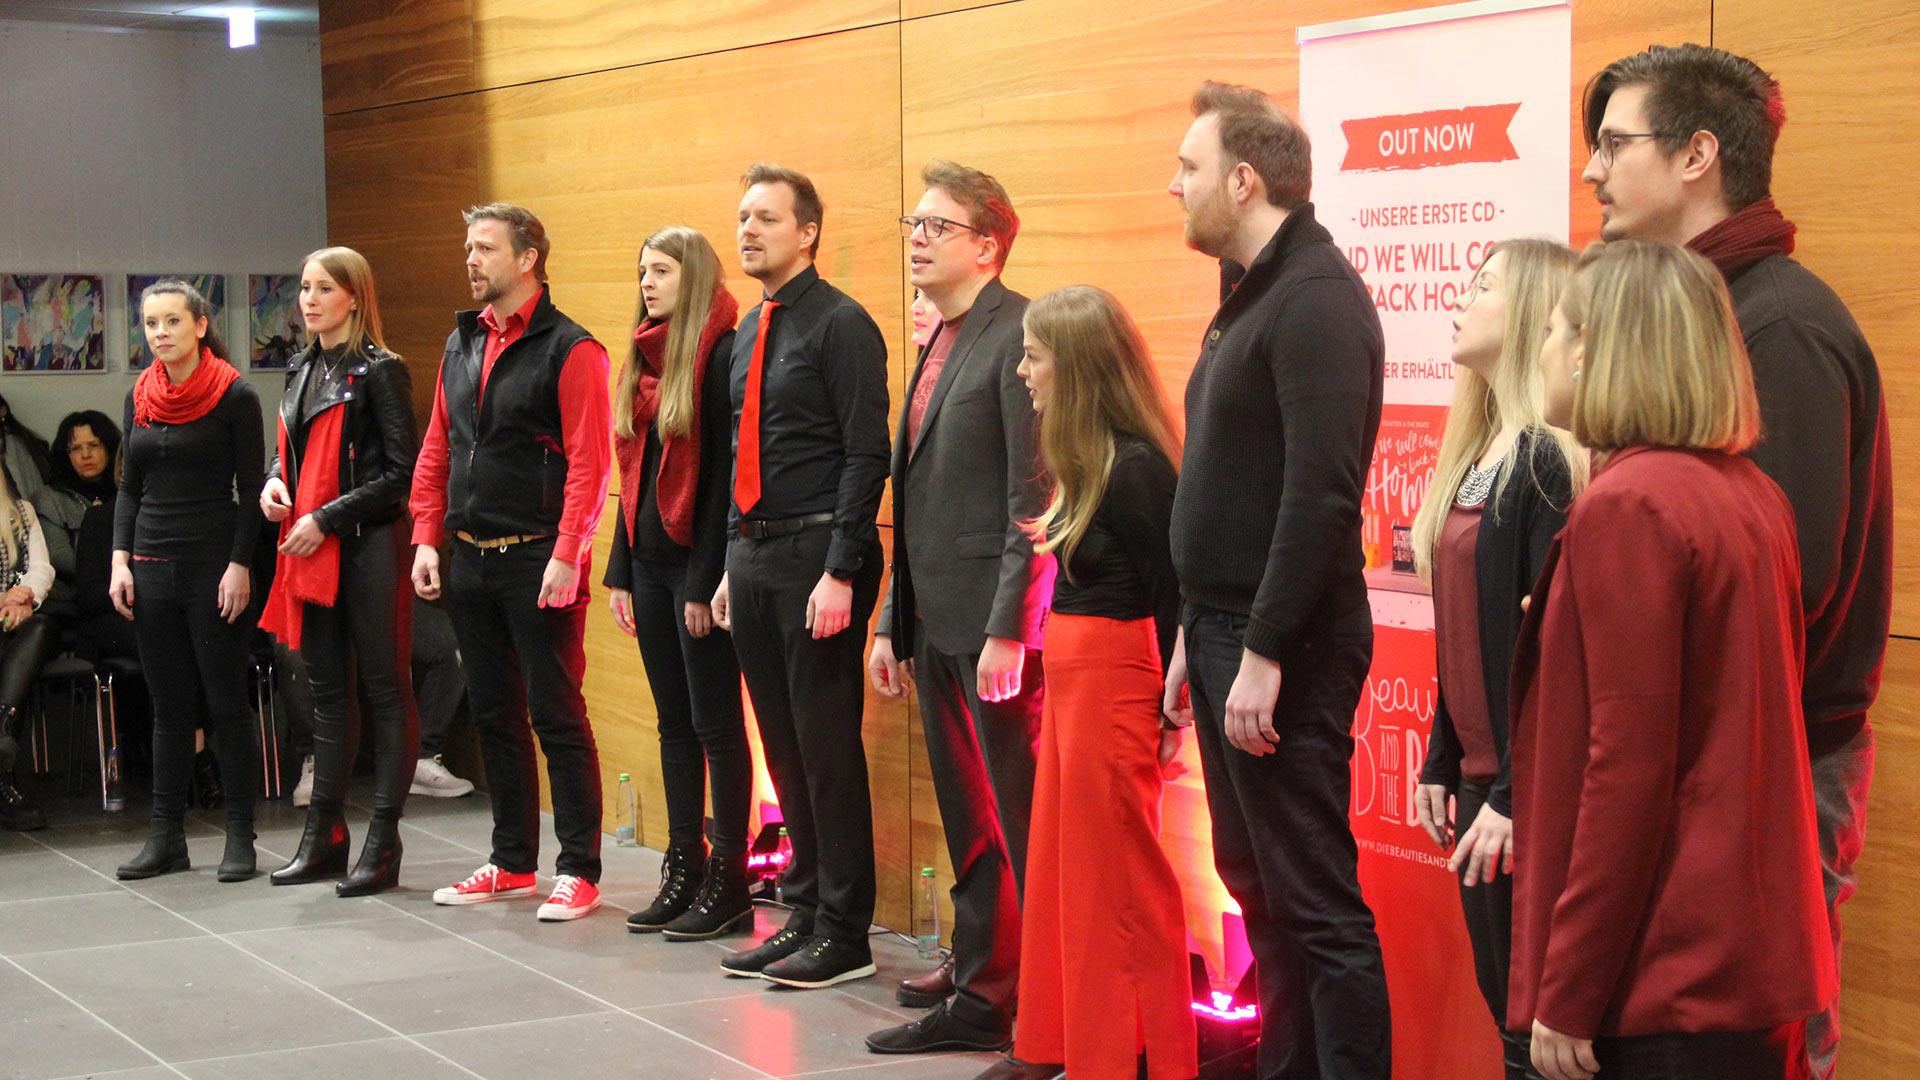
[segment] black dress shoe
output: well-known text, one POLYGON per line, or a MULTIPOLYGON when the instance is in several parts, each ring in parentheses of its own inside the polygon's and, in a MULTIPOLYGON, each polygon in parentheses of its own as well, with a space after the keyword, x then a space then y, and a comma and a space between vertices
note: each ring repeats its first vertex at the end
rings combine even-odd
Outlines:
POLYGON ((660 931, 692 907, 703 884, 703 865, 706 855, 705 840, 695 844, 668 847, 663 860, 660 887, 648 908, 630 915, 625 922, 630 933, 650 933, 660 931))
POLYGON ((0 776, 0 828, 16 831, 35 831, 47 828, 48 822, 44 812, 8 777, 0 776))
POLYGON ((901 1005, 914 1008, 930 1008, 941 1003, 953 994, 955 965, 954 955, 949 952, 936 968, 921 975, 902 980, 896 990, 896 999, 901 1005))
POLYGON ((731 857, 715 856, 708 861, 700 888, 689 908, 663 928, 663 935, 667 940, 680 941, 708 940, 736 930, 751 931, 753 924, 753 908, 745 871, 746 855, 731 857))
POLYGON ((819 989, 870 976, 876 972, 869 945, 864 937, 854 940, 841 940, 815 935, 804 946, 785 958, 767 965, 761 972, 761 977, 777 984, 798 989, 819 989))
POLYGON ((342 898, 368 896, 396 887, 403 851, 397 822, 374 818, 365 834, 359 858, 350 874, 335 886, 336 895, 342 898))
POLYGON ((250 824, 245 826, 229 823, 224 852, 216 874, 218 882, 229 883, 249 880, 257 874, 256 855, 254 844, 255 835, 250 824))
POLYGON ((183 827, 180 823, 163 824, 155 822, 143 849, 130 861, 119 866, 115 875, 121 880, 139 880, 170 873, 189 870, 189 855, 183 827))
POLYGON ((310 806, 302 835, 295 854, 287 864, 269 875, 270 883, 275 886, 303 884, 341 875, 346 872, 349 853, 349 837, 342 813, 310 806))
POLYGON ((1011 1040, 1007 1033, 977 1027, 955 1016, 947 1003, 943 1002, 914 1021, 877 1032, 865 1038, 870 1052, 881 1054, 917 1054, 954 1051, 998 1051, 1007 1048, 1011 1040))
POLYGON ((1053 1064, 1028 1063, 1010 1055, 978 1075, 974 1080, 1063 1080, 1066 1074, 1065 1065, 1053 1064))
POLYGON ((795 953, 811 940, 810 935, 790 926, 777 932, 755 947, 728 955, 721 960, 720 965, 724 972, 730 976, 759 977, 766 967, 795 953))

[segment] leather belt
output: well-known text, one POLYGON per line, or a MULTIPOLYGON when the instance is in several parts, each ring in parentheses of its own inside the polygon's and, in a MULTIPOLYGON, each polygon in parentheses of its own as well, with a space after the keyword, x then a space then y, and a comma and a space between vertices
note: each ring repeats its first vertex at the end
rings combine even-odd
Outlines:
POLYGON ((459 540, 483 551, 501 552, 515 545, 540 540, 550 539, 553 534, 525 534, 494 538, 479 538, 463 530, 456 530, 454 535, 459 540))
POLYGON ((738 536, 750 539, 765 539, 795 534, 813 527, 831 524, 835 518, 833 512, 822 512, 795 518, 776 520, 743 520, 738 523, 738 536))

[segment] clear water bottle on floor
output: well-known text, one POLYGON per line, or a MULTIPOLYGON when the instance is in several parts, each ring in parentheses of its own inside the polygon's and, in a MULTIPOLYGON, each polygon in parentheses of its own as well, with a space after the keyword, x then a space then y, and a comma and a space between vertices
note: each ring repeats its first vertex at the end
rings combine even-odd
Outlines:
POLYGON ((935 880, 935 871, 931 866, 921 869, 916 897, 913 921, 915 942, 918 954, 922 959, 937 959, 941 956, 940 943, 941 938, 938 898, 935 880))
POLYGON ((637 811, 633 787, 629 773, 619 773, 616 801, 616 823, 615 836, 617 846, 631 847, 638 845, 637 811))
POLYGON ((774 881, 774 901, 779 904, 784 904, 784 876, 791 864, 791 850, 788 830, 783 824, 778 831, 777 853, 785 853, 786 861, 777 865, 774 881))
POLYGON ((120 752, 117 746, 108 748, 105 760, 103 794, 103 807, 106 812, 115 813, 124 811, 125 801, 120 752))

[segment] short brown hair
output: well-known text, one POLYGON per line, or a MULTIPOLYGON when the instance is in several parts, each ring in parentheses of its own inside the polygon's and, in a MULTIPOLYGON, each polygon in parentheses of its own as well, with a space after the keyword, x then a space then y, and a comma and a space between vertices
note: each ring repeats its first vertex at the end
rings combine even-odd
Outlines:
POLYGON ((1309 200, 1311 192, 1311 163, 1310 142, 1306 132, 1265 93, 1254 88, 1208 80, 1194 92, 1191 109, 1196 118, 1212 113, 1219 116, 1220 139, 1229 168, 1242 162, 1249 164, 1263 181, 1269 204, 1288 210, 1309 200))
POLYGON ((980 232, 994 239, 997 245, 997 268, 1004 267, 1020 226, 1019 219, 1003 186, 992 176, 980 170, 945 160, 933 160, 923 168, 921 179, 927 187, 941 190, 966 209, 972 218, 970 224, 980 232))
POLYGON ((816 258, 823 229, 824 207, 813 183, 805 174, 793 169, 770 163, 757 163, 750 168, 742 178, 743 189, 766 183, 783 183, 792 190, 796 223, 800 228, 812 223, 818 229, 815 240, 809 249, 809 258, 816 258))
POLYGON ((533 212, 516 204, 496 202, 472 207, 464 212, 465 223, 469 226, 480 220, 495 220, 507 226, 514 254, 518 256, 530 248, 536 251, 537 255, 533 270, 536 280, 547 281, 546 265, 550 247, 550 241, 543 224, 533 212))
POLYGON ((1609 64, 1588 84, 1582 112, 1589 149, 1597 145, 1598 131, 1612 94, 1625 86, 1646 85, 1647 124, 1668 157, 1681 150, 1697 131, 1710 131, 1718 142, 1724 196, 1730 208, 1737 211, 1769 197, 1773 152, 1787 116, 1779 83, 1751 60, 1721 49, 1693 44, 1653 47, 1609 64))

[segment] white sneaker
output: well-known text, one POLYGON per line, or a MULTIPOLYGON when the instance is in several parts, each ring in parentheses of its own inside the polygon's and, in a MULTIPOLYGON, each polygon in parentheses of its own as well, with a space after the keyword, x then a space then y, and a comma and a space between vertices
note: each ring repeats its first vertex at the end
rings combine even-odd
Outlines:
POLYGON ((409 794, 431 797, 449 798, 465 796, 476 790, 472 782, 453 775, 444 765, 440 756, 419 758, 409 794))
POLYGON ((305 757, 302 764, 300 776, 291 796, 292 805, 297 808, 304 808, 310 806, 314 781, 314 757, 310 754, 305 757))

